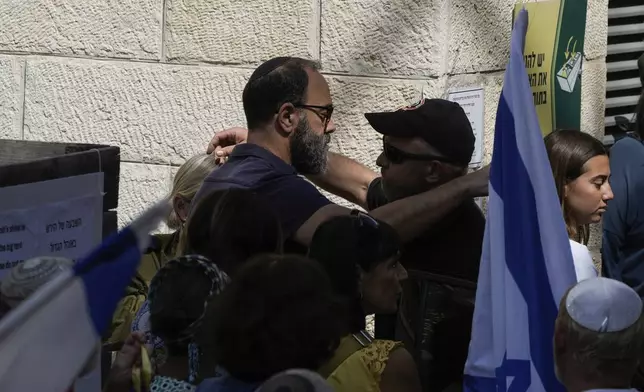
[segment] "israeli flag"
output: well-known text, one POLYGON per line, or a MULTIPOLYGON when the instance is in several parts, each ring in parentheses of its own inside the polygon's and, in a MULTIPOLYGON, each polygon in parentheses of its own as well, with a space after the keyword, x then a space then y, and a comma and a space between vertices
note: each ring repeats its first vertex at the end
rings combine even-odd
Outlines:
POLYGON ((541 134, 525 67, 523 54, 528 23, 528 12, 524 9, 518 14, 512 34, 510 56, 496 118, 495 137, 490 177, 488 212, 468 360, 465 367, 464 390, 481 392, 494 391, 526 392, 533 391, 563 392, 565 388, 556 380, 553 356, 553 333, 559 302, 567 289, 576 283, 576 279, 570 247, 549 163, 541 134))
POLYGON ((59 274, 0 321, 0 391, 8 392, 45 391, 62 392, 68 390, 90 359, 94 357, 102 335, 110 324, 117 305, 138 267, 144 250, 149 244, 149 234, 167 215, 171 207, 169 201, 165 200, 147 211, 120 232, 108 238, 85 258, 76 264, 73 269, 59 274))

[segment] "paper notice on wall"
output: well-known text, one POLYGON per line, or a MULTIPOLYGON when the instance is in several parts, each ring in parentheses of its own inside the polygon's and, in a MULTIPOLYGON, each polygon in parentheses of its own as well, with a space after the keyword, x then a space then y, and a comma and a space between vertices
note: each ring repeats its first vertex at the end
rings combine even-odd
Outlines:
MULTIPOLYGON (((103 173, 89 174, 10 187, 0 188, 0 272, 0 279, 13 267, 24 261, 37 256, 52 256, 69 258, 76 261, 86 255, 102 241, 103 193, 103 173)), ((90 373, 74 384, 73 392, 96 392, 101 390, 100 358, 97 358, 97 365, 90 373)))
POLYGON ((10 269, 27 259, 39 256, 52 256, 69 258, 75 261, 84 256, 101 242, 102 230, 102 195, 103 173, 91 174, 4 188, 0 188, 0 200, 8 200, 0 209, 0 278, 10 269))
POLYGON ((472 128, 475 138, 475 148, 470 163, 470 167, 477 167, 481 165, 483 156, 484 124, 484 89, 480 87, 474 88, 450 91, 448 96, 448 100, 457 103, 462 107, 471 123, 472 128))

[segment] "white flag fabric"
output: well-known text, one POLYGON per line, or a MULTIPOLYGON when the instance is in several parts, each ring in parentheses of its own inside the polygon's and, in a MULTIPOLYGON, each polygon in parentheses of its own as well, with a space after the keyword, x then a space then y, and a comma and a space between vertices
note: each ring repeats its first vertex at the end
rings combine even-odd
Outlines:
POLYGON ((111 323, 113 313, 127 286, 136 272, 144 249, 149 245, 149 234, 169 212, 170 203, 166 200, 153 207, 121 231, 109 237, 85 258, 77 263, 73 269, 58 274, 0 321, 0 391, 7 392, 45 391, 64 392, 69 388, 96 350, 102 334, 111 323))
POLYGON ((465 369, 464 390, 470 392, 507 391, 518 392, 565 391, 555 376, 553 354, 553 333, 560 300, 568 288, 576 283, 576 279, 570 246, 534 105, 524 61, 524 48, 528 22, 528 12, 524 9, 517 16, 512 34, 510 56, 496 118, 494 147, 490 173, 488 213, 481 261, 469 354, 465 369))

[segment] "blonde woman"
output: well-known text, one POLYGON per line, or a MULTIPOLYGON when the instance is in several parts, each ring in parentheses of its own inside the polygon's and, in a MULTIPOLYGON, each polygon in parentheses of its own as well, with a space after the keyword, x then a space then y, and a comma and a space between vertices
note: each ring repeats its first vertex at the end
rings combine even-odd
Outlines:
POLYGON ((600 222, 601 218, 607 207, 607 202, 613 198, 613 193, 609 184, 610 170, 607 152, 601 142, 590 135, 576 130, 559 130, 551 133, 544 139, 554 178, 557 191, 570 241, 574 264, 578 281, 596 277, 597 273, 590 254, 586 246, 589 238, 589 225, 600 222))
POLYGON ((137 275, 128 288, 115 313, 112 324, 111 335, 107 343, 114 345, 115 352, 129 335, 134 317, 147 298, 148 291, 150 282, 156 273, 165 263, 179 255, 180 243, 182 241, 183 227, 188 215, 192 199, 199 189, 205 177, 218 166, 215 156, 200 154, 189 158, 179 169, 174 178, 170 196, 174 207, 166 221, 167 226, 173 231, 168 234, 154 234, 151 245, 142 259, 137 275))

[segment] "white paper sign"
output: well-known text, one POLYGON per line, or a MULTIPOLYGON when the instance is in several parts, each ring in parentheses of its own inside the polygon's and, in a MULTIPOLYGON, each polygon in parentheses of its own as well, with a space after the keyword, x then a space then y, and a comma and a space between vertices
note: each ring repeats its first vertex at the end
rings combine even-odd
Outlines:
POLYGON ((27 259, 39 256, 51 256, 64 257, 76 260, 85 255, 101 242, 102 230, 102 195, 103 173, 86 175, 22 185, 0 189, 0 200, 4 200, 0 208, 0 277, 15 265, 27 259))
MULTIPOLYGON (((4 188, 0 188, 0 265, 0 278, 14 266, 23 261, 38 256, 53 256, 69 258, 75 260, 86 255, 102 241, 103 189, 103 173, 90 174, 4 188)), ((97 367, 87 375, 75 383, 74 392, 100 392, 101 387, 100 358, 97 367)))
POLYGON ((484 122, 484 89, 480 87, 476 88, 466 89, 461 90, 451 91, 448 96, 448 100, 457 103, 462 107, 471 123, 475 138, 475 147, 470 166, 475 167, 480 166, 483 156, 484 122))

